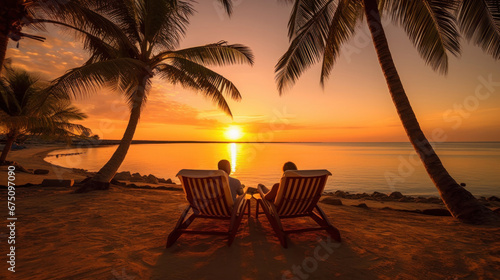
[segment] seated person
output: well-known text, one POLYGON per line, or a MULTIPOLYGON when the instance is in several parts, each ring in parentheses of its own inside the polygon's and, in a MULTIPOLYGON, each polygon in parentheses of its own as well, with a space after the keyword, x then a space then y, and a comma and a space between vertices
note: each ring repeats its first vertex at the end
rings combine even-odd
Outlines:
POLYGON ((237 195, 241 195, 244 194, 243 187, 239 180, 229 176, 231 172, 231 166, 229 161, 227 160, 220 160, 218 163, 218 170, 222 170, 226 172, 228 176, 229 180, 229 185, 233 199, 233 201, 235 201, 237 195))
MULTIPOLYGON (((268 200, 269 201, 274 202, 276 196, 279 188, 279 183, 275 183, 270 191, 269 190, 268 188, 261 184, 259 184, 264 192, 265 194, 264 199, 268 200)), ((292 162, 286 162, 283 167, 283 172, 284 172, 288 170, 298 170, 296 165, 292 162)))

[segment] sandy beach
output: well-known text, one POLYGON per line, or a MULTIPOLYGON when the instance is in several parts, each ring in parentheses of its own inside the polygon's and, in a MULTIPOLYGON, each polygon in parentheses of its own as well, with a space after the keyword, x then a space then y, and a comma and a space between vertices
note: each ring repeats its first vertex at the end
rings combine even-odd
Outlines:
MULTIPOLYGON (((8 272, 6 262, 7 244, 2 242, 2 264, 0 279, 275 279, 498 279, 500 275, 500 227, 463 225, 450 217, 440 217, 383 209, 387 207, 395 209, 422 209, 443 207, 437 204, 389 202, 342 199, 343 206, 320 204, 332 222, 340 231, 343 239, 341 243, 333 242, 323 231, 291 235, 288 250, 281 247, 264 215, 256 219, 254 215, 255 201, 251 200, 252 216, 244 218, 233 245, 228 248, 223 237, 183 235, 171 248, 165 249, 166 238, 186 205, 183 192, 178 190, 137 189, 115 186, 108 191, 99 191, 83 194, 73 194, 69 188, 41 187, 19 188, 16 192, 16 273, 8 272), (360 203, 366 203, 368 208, 352 207, 360 203)), ((69 169, 51 166, 42 160, 47 152, 58 147, 36 147, 12 152, 10 159, 18 162, 26 168, 51 170, 47 175, 16 174, 16 184, 39 183, 45 178, 84 179, 84 175, 69 169)), ((228 225, 194 221, 192 228, 222 228, 228 225)), ((298 222, 285 223, 285 228, 314 223, 304 218, 298 222)), ((7 227, 3 226, 0 235, 3 242, 8 237, 7 227)), ((2 198, 7 196, 6 189, 1 189, 2 198)))

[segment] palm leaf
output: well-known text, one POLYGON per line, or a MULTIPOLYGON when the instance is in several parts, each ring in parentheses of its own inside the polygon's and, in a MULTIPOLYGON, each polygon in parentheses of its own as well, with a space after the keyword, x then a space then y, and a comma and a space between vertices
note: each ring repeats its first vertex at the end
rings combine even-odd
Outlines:
POLYGON ((232 15, 232 9, 233 5, 232 4, 232 0, 217 0, 224 8, 227 14, 230 16, 232 15))
POLYGON ((194 76, 190 75, 183 70, 171 65, 166 64, 162 64, 158 66, 158 75, 164 79, 175 85, 175 84, 179 84, 185 88, 194 90, 196 92, 201 92, 206 96, 210 97, 217 107, 227 114, 232 117, 232 113, 229 106, 221 92, 213 85, 208 81, 204 81, 194 76))
POLYGON ((197 63, 207 66, 223 66, 227 65, 248 63, 253 66, 254 61, 254 57, 250 49, 244 45, 236 44, 229 45, 224 41, 220 41, 220 42, 197 47, 189 48, 173 51, 168 51, 158 54, 156 60, 160 61, 170 57, 174 57, 185 58, 197 63))
POLYGON ((491 55, 496 59, 500 59, 500 1, 494 0, 462 0, 458 9, 458 19, 460 27, 466 39, 481 47, 483 50, 491 55))
POLYGON ((326 40, 322 66, 320 82, 323 87, 326 79, 328 78, 336 60, 340 54, 342 45, 347 42, 354 32, 356 24, 361 15, 363 15, 361 2, 355 1, 344 0, 339 2, 329 28, 328 36, 326 40))
POLYGON ((324 49, 327 36, 327 32, 335 10, 335 6, 333 1, 329 1, 317 10, 315 5, 303 6, 304 12, 302 13, 307 21, 297 32, 297 34, 292 41, 287 51, 280 59, 275 68, 279 92, 282 94, 284 90, 294 84, 300 75, 313 64, 319 61, 324 49), (311 8, 308 10, 304 9, 311 8))
POLYGON ((138 60, 127 58, 118 58, 96 62, 72 69, 65 74, 54 81, 52 87, 73 94, 73 96, 85 96, 93 92, 102 87, 112 85, 118 86, 116 83, 119 79, 125 81, 131 87, 137 86, 139 83, 136 76, 129 73, 143 72, 146 67, 143 63, 138 60))
POLYGON ((199 64, 183 58, 173 57, 175 58, 170 58, 164 63, 157 67, 158 73, 161 77, 168 80, 174 84, 178 83, 185 87, 197 90, 198 91, 211 99, 218 107, 231 116, 232 114, 227 103, 224 98, 224 95, 238 101, 241 100, 241 94, 233 83, 217 73, 199 64))
POLYGON ((130 38, 135 41, 141 41, 141 36, 139 33, 139 20, 137 14, 137 8, 135 0, 116 0, 112 1, 104 0, 96 0, 91 2, 96 4, 92 7, 98 10, 103 13, 124 32, 130 38))
POLYGON ((165 49, 173 49, 178 48, 181 40, 184 36, 189 22, 189 17, 194 14, 194 10, 191 4, 185 1, 159 0, 154 1, 146 1, 146 13, 144 33, 144 41, 149 43, 150 45, 148 52, 158 52, 165 49), (153 8, 162 2, 161 8, 153 8), (154 5, 149 5, 150 2, 157 3, 154 5))
POLYGON ((47 136, 66 135, 72 135, 73 131, 89 133, 89 129, 81 125, 71 123, 72 120, 84 120, 87 116, 77 108, 72 106, 67 94, 64 94, 58 91, 49 91, 54 88, 46 87, 49 83, 44 83, 35 75, 19 69, 13 68, 9 68, 5 76, 0 77, 1 82, 0 93, 2 97, 0 100, 0 125, 7 128, 10 131, 16 131, 22 133, 43 133, 47 136))
POLYGON ((68 24, 51 20, 45 20, 43 19, 39 22, 47 23, 51 23, 58 26, 67 28, 74 31, 79 33, 79 36, 83 42, 84 46, 84 49, 89 51, 92 55, 90 59, 85 64, 89 64, 95 61, 99 61, 109 59, 111 59, 124 54, 124 50, 123 49, 127 48, 127 53, 136 56, 138 52, 135 47, 131 47, 131 44, 126 44, 126 47, 118 43, 117 48, 109 44, 106 37, 102 39, 82 29, 72 26, 68 24))
POLYGON ((393 19, 403 27, 411 40, 424 60, 435 70, 441 73, 447 73, 448 67, 448 60, 447 51, 456 56, 460 53, 459 35, 454 14, 456 7, 456 0, 408 0, 404 1, 394 0, 384 0, 386 12, 391 14, 393 19))
POLYGON ((302 27, 311 19, 313 13, 318 10, 322 7, 328 4, 333 1, 327 0, 281 0, 281 2, 290 3, 294 3, 289 20, 288 25, 288 36, 291 41, 297 35, 298 31, 302 27))
MULTIPOLYGON (((126 44, 129 42, 128 38, 119 25, 116 24, 101 14, 94 10, 101 10, 95 7, 91 10, 89 7, 94 1, 87 1, 72 0, 68 1, 50 1, 50 3, 46 5, 38 5, 38 16, 35 21, 43 23, 43 22, 60 23, 60 26, 71 29, 75 29, 79 31, 83 30, 87 33, 103 38, 107 38, 107 42, 119 42, 122 44, 126 44)), ((74 34, 77 38, 80 34, 79 32, 74 34)), ((131 48, 133 46, 128 43, 131 48)))
POLYGON ((154 1, 140 1, 139 11, 138 14, 143 37, 142 41, 149 43, 143 45, 143 52, 150 51, 156 46, 160 48, 174 49, 178 47, 180 41, 185 34, 186 29, 189 22, 188 19, 194 12, 191 4, 183 1, 163 0, 156 0, 154 1))

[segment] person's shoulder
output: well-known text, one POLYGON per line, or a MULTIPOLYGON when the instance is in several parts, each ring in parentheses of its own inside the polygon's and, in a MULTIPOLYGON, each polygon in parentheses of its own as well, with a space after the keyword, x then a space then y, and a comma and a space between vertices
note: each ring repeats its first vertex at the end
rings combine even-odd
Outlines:
POLYGON ((232 182, 241 184, 240 180, 237 179, 230 176, 229 177, 229 181, 232 182))

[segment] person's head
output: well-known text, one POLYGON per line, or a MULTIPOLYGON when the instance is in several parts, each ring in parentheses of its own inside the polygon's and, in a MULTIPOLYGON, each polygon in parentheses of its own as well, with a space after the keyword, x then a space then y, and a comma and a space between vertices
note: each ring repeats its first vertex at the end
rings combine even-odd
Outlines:
POLYGON ((227 160, 220 160, 218 163, 218 169, 221 170, 225 171, 229 176, 231 172, 231 166, 229 161, 227 160))
POLYGON ((297 166, 292 162, 288 161, 290 162, 286 162, 283 166, 283 172, 287 171, 288 170, 297 170, 297 166))

